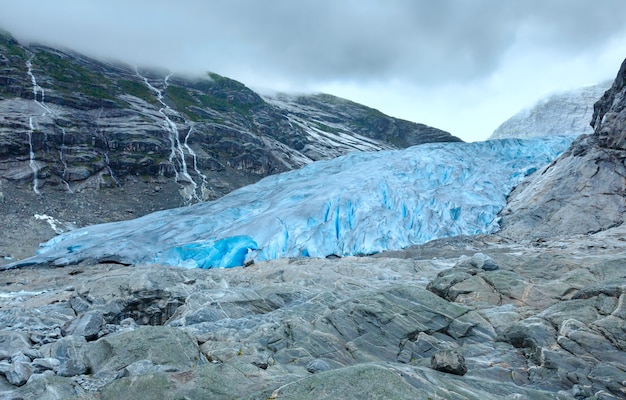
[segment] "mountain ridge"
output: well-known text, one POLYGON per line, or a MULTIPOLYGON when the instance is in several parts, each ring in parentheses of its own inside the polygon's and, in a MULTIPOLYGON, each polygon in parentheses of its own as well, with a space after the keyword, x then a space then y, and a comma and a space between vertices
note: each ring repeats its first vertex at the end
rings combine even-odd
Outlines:
POLYGON ((4 34, 0 39, 0 66, 3 72, 0 81, 0 162, 0 177, 21 184, 29 182, 35 191, 55 187, 64 190, 121 186, 128 176, 151 178, 173 178, 184 201, 188 203, 219 197, 231 190, 271 174, 297 168, 315 160, 331 158, 351 151, 399 148, 430 141, 460 141, 447 132, 387 116, 374 109, 328 95, 299 96, 292 101, 270 102, 237 81, 212 73, 192 78, 98 61, 75 53, 42 46, 24 46, 4 34), (298 124, 293 122, 296 116, 285 109, 300 103, 298 124), (325 117, 318 121, 306 113, 325 117))

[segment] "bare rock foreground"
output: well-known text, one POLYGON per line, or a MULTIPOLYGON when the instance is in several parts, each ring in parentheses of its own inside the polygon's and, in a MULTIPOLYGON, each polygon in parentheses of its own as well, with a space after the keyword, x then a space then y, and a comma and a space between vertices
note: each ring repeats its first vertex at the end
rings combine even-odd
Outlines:
POLYGON ((626 332, 626 279, 622 267, 626 261, 625 227, 596 234, 520 247, 491 237, 442 241, 381 257, 348 258, 327 260, 303 259, 279 260, 236 269, 194 270, 150 265, 127 267, 113 264, 69 266, 62 268, 13 270, 0 276, 3 295, 0 299, 0 394, 5 398, 157 399, 244 398, 255 399, 334 398, 445 399, 558 398, 619 398, 625 396, 626 332), (467 372, 464 376, 431 369, 431 356, 447 349, 464 356, 467 372))

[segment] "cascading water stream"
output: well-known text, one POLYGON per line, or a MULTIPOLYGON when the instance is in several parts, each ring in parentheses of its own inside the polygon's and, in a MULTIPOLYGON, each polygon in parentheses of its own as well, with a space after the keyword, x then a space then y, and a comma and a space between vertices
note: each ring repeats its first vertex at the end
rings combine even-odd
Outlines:
MULTIPOLYGON (((26 63, 27 69, 27 74, 30 76, 33 89, 33 101, 45 111, 39 117, 43 117, 48 114, 53 115, 52 110, 45 105, 45 92, 43 88, 39 86, 35 77, 32 71, 32 58, 35 56, 31 56, 26 63), (41 92, 41 103, 37 98, 38 92, 41 92)), ((36 162, 36 158, 33 143, 33 134, 35 131, 35 122, 34 120, 35 116, 31 116, 29 119, 29 131, 27 132, 29 147, 29 165, 33 173, 33 189, 36 194, 40 194, 38 187, 38 166, 36 162)))
POLYGON ((39 105, 44 110, 43 117, 47 114, 53 114, 51 109, 45 105, 45 90, 40 86, 38 84, 34 75, 32 71, 32 60, 33 56, 26 62, 27 70, 28 75, 30 76, 33 88, 33 94, 35 103, 39 105), (37 96, 38 92, 41 92, 41 101, 37 101, 37 96))
MULTIPOLYGON (((173 167, 175 175, 175 181, 179 183, 186 183, 184 191, 187 201, 196 200, 200 200, 197 193, 198 185, 188 172, 183 145, 181 144, 179 132, 178 128, 175 122, 171 120, 167 113, 168 112, 179 115, 178 113, 166 104, 164 100, 162 91, 150 83, 146 77, 142 76, 136 67, 136 75, 141 78, 149 89, 155 93, 158 101, 163 105, 159 110, 164 119, 164 126, 169 135, 171 150, 168 161, 173 167), (178 164, 178 169, 175 165, 178 164)), ((164 88, 168 88, 168 81, 172 74, 168 74, 164 80, 164 88)), ((189 150, 189 146, 184 146, 189 150)))
MULTIPOLYGON (((118 187, 122 186, 118 179, 116 177, 110 165, 109 154, 108 156, 109 143, 104 133, 97 129, 97 132, 101 138, 104 143, 105 148, 102 151, 104 158, 106 166, 110 176, 118 187)), ((103 110, 101 107, 96 117, 95 122, 96 126, 98 126, 103 110)))
POLYGON ((38 187, 38 167, 35 158, 34 149, 33 151, 32 135, 35 129, 34 127, 33 120, 34 117, 31 116, 29 119, 29 130, 27 134, 28 138, 29 148, 29 165, 33 173, 33 189, 36 194, 40 194, 38 187))
MULTIPOLYGON (((33 99, 36 104, 43 109, 43 113, 38 116, 34 116, 30 118, 30 128, 28 135, 30 150, 30 160, 29 165, 33 171, 34 179, 34 191, 39 194, 38 185, 38 178, 37 176, 38 168, 35 157, 35 153, 33 145, 32 137, 35 130, 35 126, 37 119, 43 118, 49 116, 54 122, 55 114, 45 103, 45 89, 38 84, 32 68, 32 64, 33 54, 26 63, 27 68, 27 72, 30 77, 33 89, 33 99), (37 98, 39 94, 40 99, 37 98)), ((65 128, 60 127, 62 135, 61 144, 58 150, 59 158, 60 161, 63 166, 61 180, 69 192, 74 193, 66 179, 68 167, 65 157, 66 144, 65 146, 66 133, 65 128)), ((44 134, 44 144, 47 140, 44 134)))
POLYGON ((68 192, 73 193, 73 191, 70 186, 66 179, 66 176, 68 168, 64 155, 65 145, 65 139, 66 133, 65 129, 61 126, 62 138, 61 145, 58 151, 60 160, 62 165, 63 165, 63 169, 61 179, 68 191, 68 192))
POLYGON ((200 176, 202 180, 202 185, 201 183, 200 191, 202 195, 202 198, 205 198, 204 193, 209 189, 208 180, 207 176, 202 173, 198 166, 197 159, 197 155, 193 149, 192 149, 188 143, 188 141, 194 128, 191 125, 185 137, 184 146, 192 157, 194 170, 198 176, 200 176))

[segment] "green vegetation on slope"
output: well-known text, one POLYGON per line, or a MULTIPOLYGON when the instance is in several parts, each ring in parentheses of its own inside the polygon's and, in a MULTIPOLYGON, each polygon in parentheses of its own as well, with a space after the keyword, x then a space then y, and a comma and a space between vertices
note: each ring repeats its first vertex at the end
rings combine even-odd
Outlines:
POLYGON ((181 86, 171 85, 167 87, 166 92, 167 98, 173 103, 176 110, 185 114, 193 121, 197 121, 201 118, 195 113, 188 108, 194 106, 199 106, 198 101, 191 95, 187 89, 181 86))
POLYGON ((0 77, 0 98, 7 97, 14 97, 19 96, 22 91, 20 82, 27 78, 26 73, 27 69, 26 64, 27 56, 26 52, 19 44, 19 43, 8 34, 0 30, 0 67, 3 71, 0 77))
POLYGON ((159 101, 152 91, 144 83, 125 79, 119 79, 117 82, 121 89, 126 93, 141 99, 149 103, 154 105, 158 105, 159 101))
POLYGON ((249 120, 252 115, 254 108, 265 104, 263 100, 255 93, 241 83, 231 79, 223 77, 217 74, 209 73, 207 79, 201 79, 189 82, 184 86, 170 84, 166 90, 166 96, 174 105, 177 110, 184 113, 191 119, 195 121, 200 119, 198 112, 194 112, 192 107, 203 108, 208 110, 212 110, 222 113, 236 113, 249 120))
POLYGON ((102 75, 94 73, 70 60, 57 54, 45 51, 38 51, 33 61, 33 65, 45 71, 49 76, 55 80, 55 88, 62 92, 69 93, 80 93, 93 98, 116 101, 117 92, 116 87, 109 79, 102 75))

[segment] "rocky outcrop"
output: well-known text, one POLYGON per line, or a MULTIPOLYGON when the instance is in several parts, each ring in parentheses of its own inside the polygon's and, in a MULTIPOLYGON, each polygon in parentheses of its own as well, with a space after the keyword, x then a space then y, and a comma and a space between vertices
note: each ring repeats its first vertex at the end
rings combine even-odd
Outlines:
POLYGON ((501 235, 518 240, 535 240, 557 236, 564 236, 596 232, 620 225, 624 222, 626 186, 626 61, 622 65, 612 86, 595 105, 591 125, 594 129, 594 134, 579 137, 563 155, 514 190, 509 197, 507 205, 501 213, 501 235))
POLYGON ((626 327, 624 305, 626 286, 619 266, 625 262, 624 229, 616 228, 596 235, 546 242, 540 247, 505 244, 488 237, 439 241, 408 251, 370 257, 331 259, 287 259, 255 264, 244 268, 201 270, 148 265, 129 267, 109 264, 16 270, 0 275, 0 398, 63 398, 75 396, 82 399, 238 398, 246 399, 349 398, 461 398, 500 399, 515 396, 534 399, 575 398, 621 398, 625 393, 623 364, 626 348, 621 332, 626 327))
POLYGON ((24 46, 5 34, 0 36, 0 178, 32 188, 35 192, 44 194, 55 190, 75 192, 90 188, 116 188, 124 185, 128 179, 157 180, 164 178, 179 186, 181 201, 194 202, 214 198, 268 175, 300 167, 312 161, 331 158, 351 151, 399 148, 424 142, 460 140, 443 131, 396 119, 364 106, 327 95, 299 96, 264 99, 241 83, 212 73, 195 77, 184 77, 160 71, 136 69, 120 64, 100 62, 71 52, 40 46, 24 46))
POLYGON ((591 124, 597 136, 602 147, 612 149, 626 150, 626 60, 622 64, 617 76, 612 86, 594 106, 594 113, 591 124))
POLYGON ((610 81, 599 84, 555 94, 539 101, 535 105, 516 114, 503 123, 493 132, 490 139, 512 138, 510 137, 523 138, 551 135, 580 135, 593 133, 593 129, 588 125, 594 114, 594 104, 610 86, 610 81))

